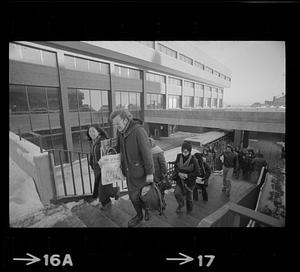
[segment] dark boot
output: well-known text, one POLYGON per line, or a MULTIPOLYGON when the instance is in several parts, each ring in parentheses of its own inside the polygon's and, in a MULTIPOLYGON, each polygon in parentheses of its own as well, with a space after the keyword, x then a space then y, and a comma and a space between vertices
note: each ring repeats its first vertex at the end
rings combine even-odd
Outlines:
POLYGON ((120 196, 120 188, 118 185, 115 189, 114 197, 116 201, 117 200, 118 200, 120 196))
POLYGON ((186 206, 187 210, 187 213, 191 213, 193 209, 193 201, 187 201, 187 208, 186 206))
POLYGON ((205 187, 204 189, 203 187, 202 192, 202 196, 204 201, 208 201, 208 195, 205 187))
POLYGON ((176 208, 176 213, 181 213, 182 212, 182 208, 185 206, 182 205, 178 205, 177 210, 176 208))
POLYGON ((129 220, 128 225, 128 227, 136 227, 143 219, 143 215, 141 214, 137 214, 136 216, 129 220))
POLYGON ((146 208, 145 211, 145 216, 144 217, 145 221, 149 221, 151 217, 151 215, 148 208, 146 208))

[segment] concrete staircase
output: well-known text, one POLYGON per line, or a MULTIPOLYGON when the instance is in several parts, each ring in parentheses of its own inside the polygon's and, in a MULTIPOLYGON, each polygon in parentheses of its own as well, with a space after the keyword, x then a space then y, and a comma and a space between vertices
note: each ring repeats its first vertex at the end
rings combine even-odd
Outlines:
MULTIPOLYGON (((128 221, 136 214, 127 194, 116 201, 112 199, 112 205, 103 210, 100 209, 100 205, 96 206, 89 205, 89 202, 82 200, 70 203, 58 205, 52 205, 31 215, 24 219, 21 219, 11 224, 11 227, 22 228, 26 227, 33 228, 43 227, 60 228, 76 228, 81 227, 98 228, 127 227, 128 221)), ((199 208, 195 204, 194 214, 189 215, 185 212, 179 215, 175 213, 177 205, 173 192, 173 188, 167 192, 165 197, 167 205, 167 209, 165 211, 165 215, 159 215, 157 211, 151 211, 151 219, 148 221, 143 221, 138 227, 196 227, 201 219, 196 216, 199 212, 199 208)))
MULTIPOLYGON (((53 227, 57 228, 90 227, 100 228, 121 227, 126 227, 129 220, 136 214, 128 195, 126 194, 121 197, 116 201, 112 198, 112 205, 102 211, 99 206, 92 206, 88 201, 82 200, 75 202, 70 202, 58 205, 52 205, 41 210, 27 217, 11 223, 11 227, 53 227)), ((165 192, 165 199, 167 206, 164 215, 159 215, 157 211, 151 211, 152 217, 150 221, 143 221, 138 227, 196 227, 202 219, 214 212, 230 200, 221 192, 222 182, 222 177, 213 175, 210 179, 210 183, 207 190, 209 198, 208 202, 203 202, 201 194, 199 194, 199 201, 194 201, 194 207, 192 212, 187 214, 185 210, 180 214, 176 214, 177 203, 174 194, 174 188, 165 192)), ((235 202, 253 185, 245 181, 233 180, 230 201, 235 202)))

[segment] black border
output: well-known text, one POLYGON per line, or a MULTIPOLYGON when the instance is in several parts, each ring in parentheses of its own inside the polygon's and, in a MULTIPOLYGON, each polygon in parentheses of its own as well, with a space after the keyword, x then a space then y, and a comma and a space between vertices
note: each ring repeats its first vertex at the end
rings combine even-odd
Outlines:
MULTIPOLYGON (((291 109, 297 109, 296 101, 289 95, 294 87, 293 80, 296 76, 296 54, 300 47, 297 40, 299 5, 295 3, 282 3, 270 2, 266 3, 240 2, 196 2, 160 1, 139 3, 135 1, 85 2, 11 1, 7 12, 8 20, 8 40, 25 40, 29 41, 54 40, 229 40, 277 40, 286 42, 286 58, 287 68, 286 89, 288 90, 286 115, 296 119, 297 114, 291 109)), ((231 270, 266 269, 270 270, 289 268, 292 260, 291 256, 296 253, 290 249, 288 242, 293 241, 298 246, 300 235, 296 228, 298 210, 293 201, 297 200, 296 189, 298 181, 291 173, 297 166, 292 165, 293 159, 289 159, 289 152, 297 141, 297 136, 292 140, 293 132, 286 137, 287 145, 287 175, 294 187, 287 186, 287 214, 286 227, 279 229, 270 228, 246 229, 221 228, 217 229, 182 228, 124 229, 9 229, 8 224, 8 214, 6 222, 2 227, 1 267, 2 271, 14 268, 23 271, 59 271, 69 270, 70 266, 62 267, 44 267, 37 263, 27 267, 22 264, 13 263, 12 258, 18 256, 24 256, 26 252, 39 256, 46 254, 71 254, 75 266, 70 270, 77 271, 92 269, 103 270, 127 269, 140 271, 154 269, 200 271, 194 262, 180 266, 176 263, 166 262, 165 258, 178 256, 178 251, 195 258, 200 254, 212 254, 217 256, 211 268, 200 268, 206 270, 231 270)), ((2 198, 4 203, 1 207, 7 207, 8 199, 2 198)), ((291 128, 295 129, 296 123, 292 123, 291 128)))

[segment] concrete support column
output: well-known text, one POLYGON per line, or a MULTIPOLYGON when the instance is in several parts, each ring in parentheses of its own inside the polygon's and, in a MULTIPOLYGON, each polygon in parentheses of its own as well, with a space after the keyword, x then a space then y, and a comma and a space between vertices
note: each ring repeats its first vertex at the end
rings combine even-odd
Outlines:
POLYGON ((146 71, 144 70, 142 70, 142 85, 141 102, 141 118, 144 122, 145 120, 145 111, 147 103, 147 96, 145 91, 146 87, 145 89, 146 79, 146 71))
MULTIPOLYGON (((110 69, 110 89, 108 98, 109 100, 109 105, 110 113, 114 111, 116 108, 116 100, 114 84, 114 76, 113 78, 114 70, 114 65, 112 64, 109 65, 110 69)), ((111 120, 109 123, 111 124, 110 133, 112 137, 116 137, 117 133, 117 129, 113 127, 111 120)))
POLYGON ((234 133, 234 146, 239 146, 240 148, 242 141, 243 135, 243 131, 239 130, 235 130, 234 133))
POLYGON ((170 77, 166 76, 165 92, 165 109, 169 109, 168 98, 168 91, 169 87, 168 78, 170 77))
POLYGON ((249 144, 249 131, 243 131, 243 148, 247 148, 249 144))
POLYGON ((59 93, 59 98, 61 102, 61 123, 64 134, 63 144, 64 148, 65 149, 69 150, 73 150, 72 134, 69 114, 68 95, 68 87, 65 82, 65 69, 64 58, 64 54, 62 51, 58 51, 57 54, 58 71, 59 77, 60 90, 59 93))

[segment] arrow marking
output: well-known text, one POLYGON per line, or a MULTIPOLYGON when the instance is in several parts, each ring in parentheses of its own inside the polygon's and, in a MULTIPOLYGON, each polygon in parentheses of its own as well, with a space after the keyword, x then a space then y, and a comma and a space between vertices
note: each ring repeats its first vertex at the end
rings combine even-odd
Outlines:
POLYGON ((180 255, 186 257, 184 258, 166 258, 166 260, 175 260, 184 261, 178 264, 181 265, 182 265, 186 263, 194 260, 193 258, 182 253, 179 253, 180 255))
POLYGON ((34 263, 40 261, 40 258, 34 256, 28 253, 26 253, 26 255, 32 257, 30 258, 13 258, 13 260, 22 261, 31 261, 28 263, 25 264, 28 265, 29 265, 34 263))

